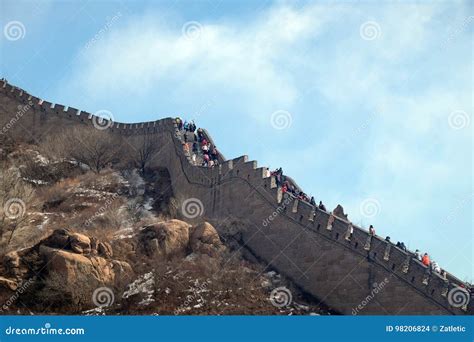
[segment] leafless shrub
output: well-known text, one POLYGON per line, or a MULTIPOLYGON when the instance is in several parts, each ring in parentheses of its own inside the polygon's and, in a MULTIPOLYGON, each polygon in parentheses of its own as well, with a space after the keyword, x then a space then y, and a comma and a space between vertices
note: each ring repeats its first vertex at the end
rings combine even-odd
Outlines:
POLYGON ((56 183, 54 185, 37 190, 39 195, 43 201, 43 210, 45 211, 55 209, 57 210, 66 208, 60 208, 61 204, 68 198, 72 195, 67 191, 72 187, 79 185, 77 179, 69 178, 56 183))
POLYGON ((42 151, 52 159, 68 160, 72 159, 82 164, 87 165, 93 172, 98 173, 108 166, 118 162, 122 153, 121 140, 106 131, 102 131, 88 127, 76 126, 78 127, 69 128, 58 134, 48 136, 42 143, 42 151))
POLYGON ((136 167, 140 170, 141 174, 144 174, 147 168, 153 159, 160 151, 160 146, 157 140, 155 135, 151 134, 145 134, 143 135, 133 136, 128 139, 130 152, 129 154, 135 167, 136 167))
POLYGON ((83 172, 76 166, 69 162, 63 161, 47 163, 48 164, 42 164, 35 160, 26 156, 22 156, 17 163, 18 163, 22 178, 35 186, 40 186, 52 184, 66 178, 76 176, 83 172))
POLYGON ((39 204, 33 188, 22 180, 18 171, 13 168, 2 169, 0 171, 0 244, 5 243, 4 239, 6 232, 10 233, 6 243, 8 245, 12 239, 15 232, 20 229, 26 226, 33 217, 33 209, 39 204))

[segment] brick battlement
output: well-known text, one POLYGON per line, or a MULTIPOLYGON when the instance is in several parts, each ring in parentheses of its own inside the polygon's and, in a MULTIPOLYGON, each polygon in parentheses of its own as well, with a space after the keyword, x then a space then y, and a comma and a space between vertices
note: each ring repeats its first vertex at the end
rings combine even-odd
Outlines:
MULTIPOLYGON (((331 214, 289 196, 284 196, 266 167, 258 167, 257 161, 249 161, 247 156, 226 160, 221 154, 219 167, 209 168, 194 166, 184 153, 174 118, 167 118, 156 121, 135 123, 112 122, 103 134, 118 134, 127 139, 130 135, 155 134, 164 151, 155 166, 166 167, 171 175, 175 197, 181 202, 192 197, 202 203, 203 215, 195 220, 205 219, 213 223, 220 232, 226 230, 225 222, 237 221, 243 224, 239 236, 247 251, 252 255, 293 280, 299 287, 341 313, 350 314, 359 306, 358 314, 461 314, 473 314, 473 302, 461 307, 452 306, 452 293, 463 283, 448 272, 446 279, 428 269, 412 256, 412 252, 406 252, 377 236, 370 236, 367 231, 353 224, 353 237, 347 240, 350 223, 339 217, 334 217, 332 228, 328 230, 328 224, 331 214), (383 289, 369 299, 376 285, 386 283, 383 289)), ((13 136, 31 136, 35 140, 62 127, 81 124, 93 127, 99 118, 90 113, 73 108, 51 103, 30 95, 23 90, 4 82, 0 86, 0 128, 13 136)), ((212 142, 211 136, 204 130, 207 139, 212 142)))

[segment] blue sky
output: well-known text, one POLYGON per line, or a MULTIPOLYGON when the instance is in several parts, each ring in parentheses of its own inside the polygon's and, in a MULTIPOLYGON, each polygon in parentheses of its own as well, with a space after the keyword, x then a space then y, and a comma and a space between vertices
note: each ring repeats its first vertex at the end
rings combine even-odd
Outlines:
POLYGON ((261 166, 281 167, 308 192, 332 208, 341 203, 355 224, 374 224, 378 234, 430 253, 441 266, 464 280, 473 281, 473 258, 472 115, 473 101, 472 38, 474 22, 473 3, 468 1, 419 2, 403 3, 373 1, 353 2, 294 1, 288 2, 256 1, 61 1, 17 1, 3 0, 0 5, 1 35, 1 76, 43 99, 89 111, 109 110, 116 120, 124 122, 149 121, 176 115, 193 119, 210 131, 219 149, 230 159, 246 153, 261 166))

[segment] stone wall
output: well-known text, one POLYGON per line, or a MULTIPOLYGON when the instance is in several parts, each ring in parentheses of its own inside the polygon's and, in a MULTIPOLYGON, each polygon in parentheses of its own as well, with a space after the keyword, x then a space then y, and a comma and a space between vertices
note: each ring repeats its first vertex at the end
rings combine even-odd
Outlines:
MULTIPOLYGON (((451 307, 448 300, 449 291, 462 283, 449 273, 446 280, 436 273, 428 272, 427 268, 405 252, 376 236, 372 237, 364 230, 355 226, 352 238, 346 239, 349 223, 337 217, 330 231, 327 226, 330 214, 290 197, 283 196, 273 177, 269 177, 267 167, 257 167, 257 162, 248 160, 246 156, 224 161, 218 168, 208 168, 193 166, 184 154, 175 123, 171 117, 157 121, 131 124, 114 122, 103 134, 118 134, 124 137, 149 133, 155 135, 161 146, 160 158, 155 158, 155 166, 167 168, 170 174, 174 193, 179 203, 191 200, 201 204, 202 214, 190 221, 205 219, 213 223, 221 233, 228 230, 229 226, 235 224, 244 248, 261 261, 290 278, 305 291, 343 314, 444 315, 473 313, 472 303, 462 308, 451 307)), ((31 95, 5 82, 0 90, 0 130, 8 125, 7 134, 29 138, 35 140, 68 126, 81 124, 91 126, 96 118, 92 114, 60 105, 54 105, 31 95), (28 111, 19 113, 23 107, 28 105, 28 111)))

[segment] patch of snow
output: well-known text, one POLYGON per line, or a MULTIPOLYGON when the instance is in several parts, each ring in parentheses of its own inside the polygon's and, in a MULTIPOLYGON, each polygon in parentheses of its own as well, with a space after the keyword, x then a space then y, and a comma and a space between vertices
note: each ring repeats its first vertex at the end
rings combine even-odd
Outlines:
POLYGON ((143 195, 145 192, 145 182, 143 178, 141 177, 136 169, 132 170, 134 171, 128 173, 124 175, 130 186, 130 195, 143 195))
POLYGON ((40 230, 43 230, 45 226, 49 221, 49 219, 47 216, 45 219, 43 215, 44 220, 38 225, 37 224, 37 228, 40 230))
POLYGON ((188 261, 194 261, 199 257, 198 254, 194 253, 189 254, 188 256, 186 256, 185 260, 188 261))
POLYGON ((39 185, 46 185, 50 183, 42 180, 40 180, 32 179, 24 177, 22 177, 23 180, 27 182, 39 185))
POLYGON ((309 306, 304 305, 294 302, 294 306, 299 309, 307 311, 309 310, 309 306))
POLYGON ((114 240, 120 240, 124 239, 133 238, 134 234, 134 231, 132 227, 127 227, 122 229, 121 229, 116 232, 113 237, 114 240))
POLYGON ((153 198, 149 197, 149 199, 148 197, 143 205, 143 208, 148 211, 152 210, 153 208, 152 206, 153 202, 153 198))
POLYGON ((40 153, 37 152, 36 158, 35 158, 38 163, 44 166, 49 164, 49 159, 48 159, 40 154, 40 153))
POLYGON ((132 283, 128 285, 128 290, 123 293, 122 298, 128 298, 131 296, 139 294, 144 294, 145 298, 138 303, 140 305, 144 305, 144 306, 148 305, 154 301, 153 296, 155 291, 154 289, 155 281, 153 273, 150 272, 143 275, 138 278, 132 283))
POLYGON ((105 315, 105 312, 103 307, 97 307, 92 309, 84 311, 82 313, 87 316, 94 316, 105 315))

